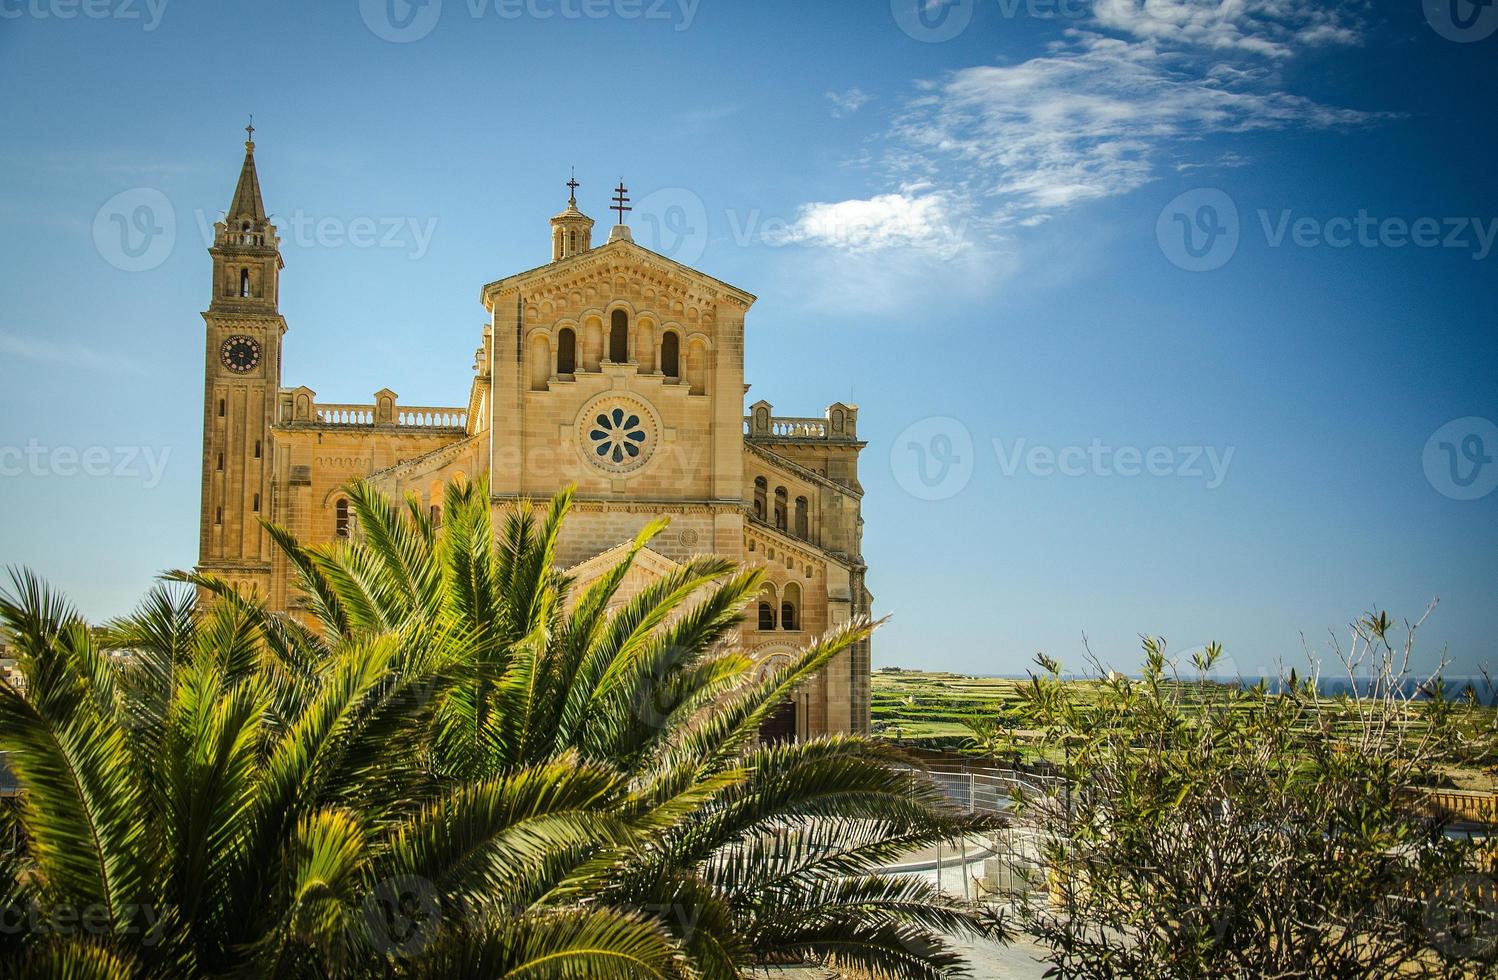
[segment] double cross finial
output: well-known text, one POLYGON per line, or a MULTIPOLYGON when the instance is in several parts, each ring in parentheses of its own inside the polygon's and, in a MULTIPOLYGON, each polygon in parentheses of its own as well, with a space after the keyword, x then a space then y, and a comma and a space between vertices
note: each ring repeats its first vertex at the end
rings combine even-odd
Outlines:
POLYGON ((575 206, 576 202, 575 191, 581 184, 575 180, 575 168, 572 168, 572 176, 566 184, 570 189, 569 203, 575 206))
POLYGON ((623 225, 625 212, 632 211, 631 207, 627 206, 630 199, 627 195, 627 190, 621 179, 619 185, 615 190, 614 205, 609 209, 618 212, 618 224, 623 225))
POLYGON ((253 142, 253 134, 254 130, 253 123, 253 114, 249 114, 249 121, 245 129, 247 136, 247 143, 253 142))

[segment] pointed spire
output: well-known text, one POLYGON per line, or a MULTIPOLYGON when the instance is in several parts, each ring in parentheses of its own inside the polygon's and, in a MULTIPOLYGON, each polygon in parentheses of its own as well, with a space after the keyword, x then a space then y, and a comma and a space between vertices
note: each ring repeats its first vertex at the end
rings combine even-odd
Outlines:
POLYGON ((247 219, 257 223, 265 222, 266 216, 254 160, 253 116, 246 127, 245 156, 232 204, 228 212, 227 220, 231 225, 235 222, 247 219))

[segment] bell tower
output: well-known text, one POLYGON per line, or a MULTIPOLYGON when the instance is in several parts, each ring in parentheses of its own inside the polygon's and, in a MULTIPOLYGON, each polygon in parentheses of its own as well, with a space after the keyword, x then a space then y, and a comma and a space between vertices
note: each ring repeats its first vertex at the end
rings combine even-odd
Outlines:
POLYGON ((281 379, 281 340, 287 328, 278 308, 279 275, 283 266, 276 229, 267 219, 254 158, 253 125, 246 126, 245 156, 232 202, 222 221, 216 222, 214 243, 208 250, 212 260, 212 296, 206 313, 205 381, 199 570, 216 574, 269 599, 271 583, 271 545, 259 520, 272 518, 272 433, 281 379))
POLYGON ((594 221, 578 209, 575 192, 579 184, 573 175, 567 184, 571 192, 567 209, 551 218, 552 240, 552 261, 556 262, 591 249, 591 238, 594 221))

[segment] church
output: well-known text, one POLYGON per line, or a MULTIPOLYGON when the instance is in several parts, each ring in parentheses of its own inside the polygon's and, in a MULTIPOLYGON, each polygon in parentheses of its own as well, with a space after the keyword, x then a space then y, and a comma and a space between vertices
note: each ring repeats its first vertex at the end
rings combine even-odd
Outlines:
MULTIPOLYGON (((482 285, 479 298, 487 315, 464 400, 444 406, 406 405, 387 387, 363 404, 324 403, 307 384, 286 387, 281 343, 288 327, 279 305, 280 241, 263 204, 251 128, 230 209, 214 229, 211 302, 205 314, 206 340, 199 568, 266 597, 273 610, 297 611, 295 579, 260 522, 284 525, 309 545, 356 534, 344 488, 352 479, 369 479, 390 495, 416 495, 438 520, 447 482, 487 477, 497 518, 520 500, 544 501, 563 486, 576 485, 576 502, 563 530, 557 561, 580 589, 610 567, 645 523, 665 515, 671 524, 635 562, 620 599, 694 554, 713 552, 765 570, 767 582, 741 627, 740 647, 771 667, 827 629, 871 612, 863 554, 857 406, 834 402, 818 417, 778 417, 765 399, 745 407, 744 353, 751 294, 634 243, 626 221, 627 195, 621 182, 616 199, 617 221, 602 244, 594 244, 594 220, 578 209, 575 179, 565 208, 550 219, 549 262, 482 285)), ((870 649, 864 641, 835 659, 776 717, 777 734, 798 737, 869 729, 870 649)))

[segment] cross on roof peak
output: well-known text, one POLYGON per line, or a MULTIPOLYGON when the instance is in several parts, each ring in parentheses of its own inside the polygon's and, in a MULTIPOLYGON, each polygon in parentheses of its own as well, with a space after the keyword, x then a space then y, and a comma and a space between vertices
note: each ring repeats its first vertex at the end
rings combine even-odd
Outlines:
POLYGON ((624 225, 624 213, 633 210, 628 205, 629 199, 627 190, 621 178, 618 186, 615 190, 615 194, 614 198, 615 204, 609 209, 618 213, 618 224, 624 225))

